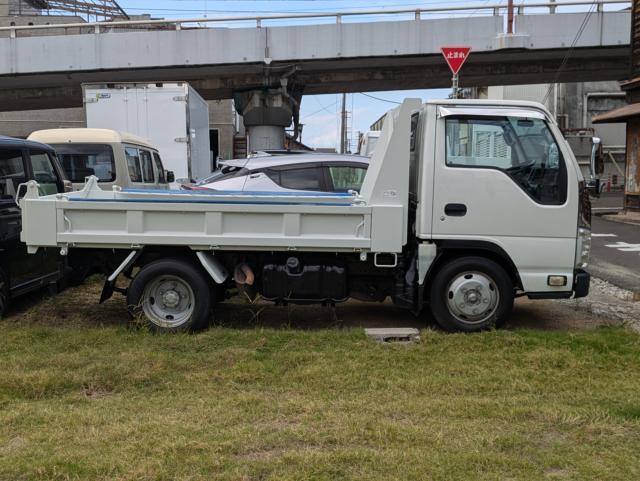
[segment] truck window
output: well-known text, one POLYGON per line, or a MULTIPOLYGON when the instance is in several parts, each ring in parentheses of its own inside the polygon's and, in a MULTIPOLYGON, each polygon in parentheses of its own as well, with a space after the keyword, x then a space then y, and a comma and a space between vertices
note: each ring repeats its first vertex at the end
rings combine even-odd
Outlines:
POLYGON ((132 182, 142 182, 142 173, 140 165, 140 161, 138 149, 133 147, 125 147, 125 153, 129 175, 132 182))
POLYGON ((154 161, 156 167, 157 173, 158 183, 166 183, 166 180, 164 168, 160 157, 158 153, 154 151, 153 155, 154 161))
POLYGON ((57 144, 52 145, 56 150, 57 154, 68 177, 73 182, 84 182, 86 177, 93 175, 97 177, 100 182, 112 182, 116 180, 116 174, 114 154, 111 146, 107 144, 57 144))
POLYGON ((283 188, 299 190, 322 190, 321 179, 322 177, 320 169, 315 167, 308 168, 288 169, 279 170, 272 169, 266 174, 283 188))
POLYGON ((350 190, 360 191, 367 169, 353 166, 330 166, 329 169, 330 174, 333 184, 334 191, 339 192, 346 192, 350 190))
POLYGON ((58 191, 59 180, 48 153, 41 151, 29 150, 30 161, 34 178, 39 184, 38 188, 40 195, 49 195, 57 193, 58 191))
POLYGON ((139 153, 141 162, 142 170, 143 182, 148 183, 155 183, 155 179, 153 167, 153 162, 151 152, 143 149, 139 149, 139 153))
POLYGON ((504 172, 532 198, 540 204, 551 205, 561 205, 567 200, 567 177, 565 165, 559 148, 545 121, 538 119, 530 119, 511 117, 489 118, 489 117, 446 118, 446 165, 452 167, 481 168, 492 168, 504 172))
POLYGON ((8 150, 0 149, 0 199, 5 200, 14 200, 19 184, 26 181, 22 152, 21 150, 8 150))

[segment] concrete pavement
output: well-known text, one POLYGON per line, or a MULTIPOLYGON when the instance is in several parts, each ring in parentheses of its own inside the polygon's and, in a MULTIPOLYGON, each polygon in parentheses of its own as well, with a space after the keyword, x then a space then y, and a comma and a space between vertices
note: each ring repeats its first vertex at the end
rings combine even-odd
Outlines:
POLYGON ((599 198, 591 198, 592 206, 592 212, 597 215, 608 214, 614 214, 622 210, 623 210, 624 200, 624 196, 623 192, 603 192, 599 198))
POLYGON ((593 275, 606 281, 616 286, 634 293, 636 300, 640 300, 640 226, 609 221, 595 215, 592 220, 592 251, 589 270, 593 275))

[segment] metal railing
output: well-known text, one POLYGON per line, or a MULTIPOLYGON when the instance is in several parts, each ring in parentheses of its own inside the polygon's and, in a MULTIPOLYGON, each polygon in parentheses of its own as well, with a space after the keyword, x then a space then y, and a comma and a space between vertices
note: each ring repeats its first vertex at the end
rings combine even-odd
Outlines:
MULTIPOLYGON (((18 37, 18 32, 27 31, 81 29, 83 33, 109 33, 115 27, 130 31, 132 27, 152 26, 163 27, 169 30, 180 30, 187 24, 202 28, 202 25, 230 23, 250 22, 254 24, 256 28, 261 28, 264 22, 276 20, 335 19, 335 23, 340 24, 344 18, 398 15, 413 15, 415 20, 420 20, 423 15, 445 14, 447 13, 456 14, 468 12, 475 14, 483 12, 498 16, 507 9, 507 5, 503 3, 486 4, 477 4, 429 7, 414 9, 383 9, 359 11, 261 15, 217 17, 213 18, 208 17, 194 18, 134 20, 68 23, 39 25, 16 25, 0 27, 0 32, 9 32, 11 38, 18 37)), ((581 6, 593 8, 594 3, 598 12, 603 12, 606 5, 618 5, 625 4, 631 6, 632 0, 574 0, 552 1, 524 3, 515 6, 515 12, 519 15, 523 15, 526 9, 548 9, 548 13, 555 14, 559 8, 581 6)))

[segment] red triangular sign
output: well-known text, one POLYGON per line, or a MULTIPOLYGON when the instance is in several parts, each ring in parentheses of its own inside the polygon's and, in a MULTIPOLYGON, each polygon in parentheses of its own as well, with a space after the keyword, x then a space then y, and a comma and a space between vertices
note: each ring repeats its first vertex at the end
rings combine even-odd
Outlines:
POLYGON ((471 51, 471 47, 441 47, 441 51, 451 70, 454 75, 458 74, 462 66, 467 59, 471 51))

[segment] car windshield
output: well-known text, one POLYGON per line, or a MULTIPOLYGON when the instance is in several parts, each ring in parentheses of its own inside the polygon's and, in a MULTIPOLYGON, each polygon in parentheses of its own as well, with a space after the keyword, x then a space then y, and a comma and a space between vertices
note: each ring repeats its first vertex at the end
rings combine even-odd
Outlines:
POLYGON ((224 180, 238 176, 245 175, 250 171, 243 167, 236 166, 232 166, 222 165, 221 168, 215 171, 210 175, 198 181, 196 185, 201 185, 219 181, 224 180))
POLYGON ((93 175, 97 176, 99 181, 104 182, 110 182, 115 181, 115 161, 112 146, 105 144, 78 144, 70 143, 68 144, 53 144, 55 148, 66 174, 72 182, 84 182, 86 177, 93 175))

